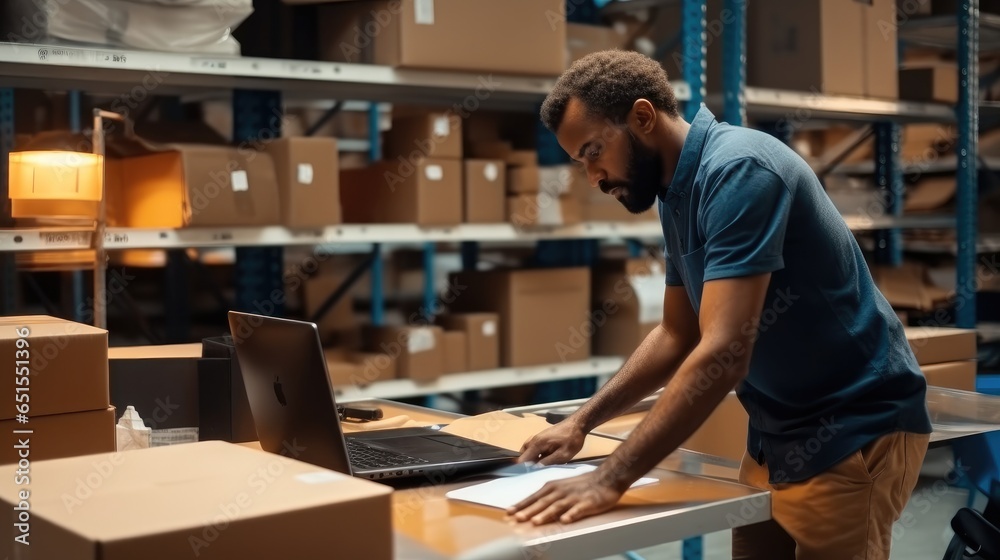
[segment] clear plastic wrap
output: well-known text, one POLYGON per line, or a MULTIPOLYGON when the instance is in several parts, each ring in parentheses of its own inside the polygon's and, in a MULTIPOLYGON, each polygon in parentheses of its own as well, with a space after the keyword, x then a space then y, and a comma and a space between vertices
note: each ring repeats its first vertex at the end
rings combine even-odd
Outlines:
POLYGON ((239 55, 240 44, 232 37, 231 30, 244 21, 253 11, 252 0, 46 0, 44 4, 47 37, 54 40, 152 51, 239 55))

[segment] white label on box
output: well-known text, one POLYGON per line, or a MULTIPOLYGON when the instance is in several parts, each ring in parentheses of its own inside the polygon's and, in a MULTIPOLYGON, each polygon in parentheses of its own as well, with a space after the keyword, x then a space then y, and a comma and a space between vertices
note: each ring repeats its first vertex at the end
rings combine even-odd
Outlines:
POLYGON ((663 301, 665 285, 663 276, 657 275, 629 276, 629 281, 637 297, 639 306, 639 323, 646 323, 658 322, 662 320, 663 310, 663 301))
POLYGON ((499 171, 498 166, 494 163, 487 163, 484 168, 484 176, 486 180, 490 182, 494 182, 498 179, 499 175, 499 171))
POLYGON ((439 165, 434 164, 425 166, 425 175, 428 180, 435 181, 439 181, 443 179, 443 168, 439 165))
POLYGON ((555 226, 562 225, 563 221, 563 217, 561 211, 561 203, 558 197, 544 192, 538 194, 536 199, 538 208, 538 224, 546 226, 555 226))
POLYGON ((434 25, 435 19, 434 0, 415 0, 415 24, 434 25))
POLYGON ((450 127, 449 118, 446 116, 439 116, 434 119, 433 129, 433 133, 435 136, 445 138, 449 136, 450 132, 450 127))
POLYGON ((299 163, 297 169, 298 183, 305 185, 311 185, 313 181, 314 175, 313 166, 308 163, 299 163))
POLYGON ((407 343, 409 353, 412 354, 433 350, 435 346, 434 334, 432 330, 424 328, 410 329, 407 343))
POLYGON ((488 337, 492 337, 496 335, 497 331, 497 327, 496 322, 491 320, 483 323, 482 328, 482 335, 488 337))
POLYGON ((307 484, 322 484, 344 480, 350 478, 346 475, 331 471, 315 471, 317 472, 304 473, 296 475, 295 479, 300 482, 307 484))
POLYGON ((247 172, 244 170, 236 170, 231 173, 231 184, 234 192, 244 192, 249 190, 249 185, 247 172))

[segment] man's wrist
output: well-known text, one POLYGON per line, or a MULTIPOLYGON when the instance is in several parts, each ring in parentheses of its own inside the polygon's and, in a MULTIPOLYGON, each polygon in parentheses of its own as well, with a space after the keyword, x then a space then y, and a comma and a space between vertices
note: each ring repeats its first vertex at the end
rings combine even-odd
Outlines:
POLYGON ((640 477, 634 477, 630 474, 630 470, 626 464, 619 461, 612 460, 612 456, 606 459, 598 468, 595 472, 598 484, 622 494, 640 477))

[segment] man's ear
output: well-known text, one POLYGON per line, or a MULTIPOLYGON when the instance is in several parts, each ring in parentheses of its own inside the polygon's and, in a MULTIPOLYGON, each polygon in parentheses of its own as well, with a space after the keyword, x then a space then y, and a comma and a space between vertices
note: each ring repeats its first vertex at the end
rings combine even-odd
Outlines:
POLYGON ((654 106, 646 99, 641 98, 635 101, 627 117, 627 121, 629 128, 639 135, 643 135, 651 133, 655 127, 657 120, 657 112, 654 106))

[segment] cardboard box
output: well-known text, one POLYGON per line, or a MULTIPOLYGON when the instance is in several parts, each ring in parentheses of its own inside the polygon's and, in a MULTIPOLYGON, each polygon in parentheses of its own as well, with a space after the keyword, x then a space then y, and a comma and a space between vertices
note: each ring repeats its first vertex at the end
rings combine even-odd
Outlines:
POLYGON ((921 369, 929 386, 943 387, 967 391, 976 391, 977 364, 975 360, 960 361, 935 364, 922 365, 921 369))
POLYGON ((893 307, 898 308, 926 311, 932 310, 948 301, 951 295, 948 291, 931 283, 927 275, 926 267, 922 263, 906 261, 900 267, 886 266, 872 266, 871 271, 874 279, 879 289, 893 307))
POLYGON ((437 316, 437 322, 448 331, 460 331, 466 334, 468 366, 467 371, 479 371, 499 368, 500 362, 499 353, 500 349, 499 338, 499 316, 494 313, 466 313, 441 315, 437 316))
POLYGON ((127 186, 123 191, 122 225, 129 227, 151 227, 174 228, 205 226, 243 226, 276 225, 281 222, 279 194, 273 161, 268 154, 250 151, 246 154, 233 147, 208 145, 174 144, 169 146, 170 150, 122 159, 120 181, 127 186))
POLYGON ((572 196, 562 196, 554 197, 547 193, 516 195, 507 199, 507 214, 509 222, 520 228, 543 226, 566 226, 578 224, 583 221, 583 208, 579 199, 572 196))
POLYGON ((780 0, 759 0, 748 7, 747 72, 748 84, 757 87, 817 92, 827 94, 893 99, 898 97, 896 11, 896 0, 812 0, 790 3, 780 0))
POLYGON ((11 444, 4 447, 0 455, 0 463, 5 464, 16 463, 24 457, 31 462, 31 475, 33 481, 35 461, 116 451, 115 408, 101 410, 38 416, 32 416, 28 424, 21 424, 14 420, 7 419, 0 421, 0 430, 9 435, 11 444), (22 437, 28 440, 26 449, 15 448, 22 437), (23 435, 14 433, 14 430, 30 429, 34 433, 23 435), (28 458, 19 455, 22 451, 28 454, 28 458))
POLYGON ((392 128, 384 134, 383 158, 393 160, 399 157, 412 161, 423 158, 462 159, 462 120, 458 114, 440 112, 414 116, 394 117, 392 124, 392 128))
POLYGON ((422 159, 414 163, 404 160, 379 162, 367 168, 341 171, 341 197, 345 223, 412 223, 424 226, 446 226, 459 224, 462 220, 462 162, 458 160, 422 159))
POLYGON ((332 383, 335 387, 354 386, 364 387, 376 382, 388 380, 396 378, 396 358, 384 353, 366 353, 358 352, 345 348, 330 348, 324 350, 329 375, 332 383))
POLYGON ((14 419, 17 414, 24 413, 32 421, 38 416, 106 409, 110 406, 108 364, 108 334, 106 330, 49 316, 0 316, 0 355, 11 361, 14 368, 13 375, 5 375, 1 393, 9 396, 9 403, 0 406, 0 420, 14 419), (29 395, 24 402, 15 402, 16 394, 29 395))
POLYGON ((567 23, 566 29, 567 37, 566 43, 567 57, 566 67, 589 54, 605 50, 625 48, 628 37, 626 29, 595 25, 572 23, 567 23))
POLYGON ((397 360, 384 353, 375 353, 351 352, 351 360, 361 368, 360 377, 360 383, 367 385, 376 382, 394 379, 398 377, 398 370, 397 360))
POLYGON ((499 314, 501 365, 505 367, 530 366, 582 360, 590 356, 591 317, 589 312, 590 292, 590 270, 586 268, 556 268, 552 269, 520 270, 465 271, 451 274, 451 281, 468 288, 450 305, 451 312, 489 312, 499 314))
MULTIPOLYGON (((292 277, 292 282, 302 287, 302 302, 306 317, 311 320, 330 296, 340 287, 361 260, 352 255, 332 255, 319 264, 315 273, 304 278, 292 277)), ((326 314, 316 322, 323 342, 327 344, 333 343, 340 333, 355 329, 360 325, 353 311, 353 300, 357 289, 366 281, 363 275, 326 314)), ((293 286, 286 284, 286 290, 291 290, 293 286)))
POLYGON ((906 338, 920 365, 934 364, 977 359, 977 336, 975 330, 935 327, 905 327, 906 338))
POLYGON ((277 176, 282 218, 282 224, 293 229, 317 228, 341 223, 341 213, 339 189, 338 151, 336 140, 332 138, 310 137, 276 139, 265 144, 265 150, 272 158, 277 176))
POLYGON ((501 160, 487 160, 469 159, 464 161, 464 223, 502 223, 505 219, 505 191, 506 177, 505 162, 501 160))
POLYGON ((593 276, 592 289, 592 314, 595 319, 595 329, 593 337, 593 353, 602 356, 630 356, 652 330, 662 322, 665 273, 664 264, 652 258, 644 259, 620 259, 602 262, 593 276))
POLYGON ((362 376, 362 369, 360 365, 350 361, 348 354, 340 349, 328 349, 324 351, 326 361, 326 365, 331 384, 336 387, 356 385, 361 384, 362 376))
POLYGON ((749 416, 734 392, 730 392, 702 425, 690 438, 679 446, 688 450, 725 458, 736 462, 740 462, 746 450, 747 443, 749 416))
MULTIPOLYGON (((339 558, 392 559, 391 488, 274 454, 221 442, 198 443, 32 463, 30 495, 30 538, 32 558, 76 560, 173 560, 196 557, 202 560, 245 558, 328 558, 333 550, 339 558), (130 514, 139 505, 142 514, 130 514)), ((19 493, 28 489, 10 476, 0 486, 0 496, 9 512, 20 502, 19 493)), ((3 554, 17 557, 25 547, 14 540, 19 533, 12 518, 3 528, 3 554)))
MULTIPOLYGON (((565 70, 565 7, 562 0, 507 0, 500 4, 487 0, 437 0, 431 3, 420 0, 383 1, 341 2, 321 6, 319 10, 320 50, 322 59, 338 62, 367 63, 400 67, 502 73, 520 75, 529 74, 555 76, 565 70), (377 28, 377 33, 358 32, 377 28)), ((489 95, 491 86, 488 78, 483 76, 480 94, 489 95)))
POLYGON ((959 87, 958 82, 958 71, 955 64, 936 64, 920 67, 909 67, 899 70, 899 99, 922 102, 957 103, 959 87))
POLYGON ((536 166, 529 166, 525 167, 511 167, 507 173, 507 194, 533 194, 541 192, 541 181, 540 168, 536 166))
POLYGON ((468 337, 466 333, 461 331, 445 331, 443 337, 445 358, 444 365, 444 374, 464 373, 470 371, 468 359, 468 337))
POLYGON ((369 326, 363 330, 364 348, 370 352, 381 352, 396 360, 398 377, 412 379, 418 381, 433 381, 443 374, 445 367, 444 331, 439 327, 417 327, 399 326, 373 327, 369 326))
POLYGON ((491 141, 476 141, 468 143, 466 147, 467 157, 482 159, 500 159, 505 161, 509 167, 538 167, 538 161, 537 150, 514 149, 512 144, 505 140, 493 140, 491 141))
POLYGON ((147 427, 154 429, 195 428, 200 426, 198 364, 202 354, 202 343, 111 348, 108 352, 111 403, 120 418, 128 406, 133 406, 147 427))

